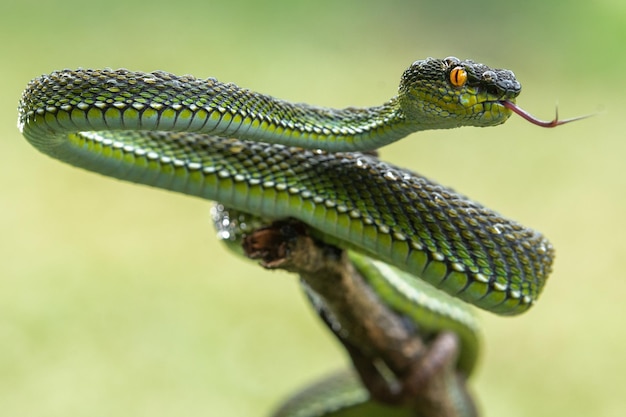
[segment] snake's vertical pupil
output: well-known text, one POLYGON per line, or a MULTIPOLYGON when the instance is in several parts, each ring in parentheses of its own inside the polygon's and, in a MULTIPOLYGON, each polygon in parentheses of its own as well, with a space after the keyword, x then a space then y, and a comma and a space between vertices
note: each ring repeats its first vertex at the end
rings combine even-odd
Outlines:
POLYGON ((463 67, 457 66, 451 70, 449 78, 452 85, 456 87, 461 87, 466 83, 467 79, 467 73, 465 69, 463 67))

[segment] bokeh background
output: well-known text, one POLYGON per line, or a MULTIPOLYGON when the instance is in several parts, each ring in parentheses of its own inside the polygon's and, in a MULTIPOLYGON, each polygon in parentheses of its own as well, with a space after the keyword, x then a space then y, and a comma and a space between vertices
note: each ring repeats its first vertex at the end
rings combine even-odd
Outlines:
POLYGON ((295 277, 282 273, 269 273, 230 254, 218 244, 209 223, 209 202, 100 177, 59 163, 36 152, 16 130, 16 107, 22 88, 36 75, 67 67, 122 67, 215 77, 282 98, 328 106, 379 105, 395 93, 401 72, 415 59, 453 55, 513 69, 525 88, 518 103, 541 118, 551 119, 557 100, 562 117, 599 112, 595 117, 555 129, 541 129, 513 116, 503 127, 420 133, 382 150, 385 158, 423 173, 545 233, 553 241, 558 255, 553 275, 538 305, 523 317, 503 318, 481 313, 484 325, 484 351, 473 385, 485 416, 622 416, 626 414, 626 351, 625 212, 626 208, 625 137, 626 3, 621 0, 578 2, 531 0, 523 2, 410 0, 368 1, 245 1, 241 0, 131 1, 26 0, 0 3, 0 332, 0 415, 9 417, 104 416, 263 416, 299 386, 348 363, 341 349, 320 324, 301 295, 295 277))

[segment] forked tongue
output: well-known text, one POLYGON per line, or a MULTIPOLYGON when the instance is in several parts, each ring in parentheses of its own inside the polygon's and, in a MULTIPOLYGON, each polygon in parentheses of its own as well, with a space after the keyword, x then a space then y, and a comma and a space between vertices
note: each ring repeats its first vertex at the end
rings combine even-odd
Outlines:
POLYGON ((556 113, 554 119, 550 121, 546 121, 538 119, 518 106, 514 103, 508 100, 504 100, 499 102, 504 106, 520 116, 526 120, 532 123, 541 127, 551 128, 575 121, 587 118, 592 115, 585 115, 567 119, 559 120, 558 113, 558 106, 556 109, 556 113))

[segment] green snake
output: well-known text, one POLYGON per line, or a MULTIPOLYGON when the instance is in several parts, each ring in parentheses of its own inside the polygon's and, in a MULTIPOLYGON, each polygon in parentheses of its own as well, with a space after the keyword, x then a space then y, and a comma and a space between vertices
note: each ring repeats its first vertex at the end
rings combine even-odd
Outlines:
MULTIPOLYGON (((421 130, 503 124, 513 111, 538 124, 553 126, 564 122, 538 122, 514 104, 521 87, 512 72, 450 57, 416 61, 403 74, 397 95, 378 107, 334 109, 287 102, 216 80, 173 75, 162 71, 146 73, 123 70, 61 70, 30 81, 19 102, 18 127, 30 143, 44 153, 68 163, 101 174, 218 201, 237 210, 268 218, 297 218, 311 227, 323 241, 364 254, 400 270, 404 284, 382 283, 408 293, 419 278, 457 298, 499 314, 510 315, 524 312, 536 301, 551 270, 553 247, 542 235, 416 173, 385 163, 367 152, 421 130)), ((451 311, 449 297, 441 298, 435 293, 429 297, 438 305, 437 318, 451 311)), ((456 316, 449 319, 440 326, 450 326, 456 316)), ((411 304, 419 307, 420 299, 411 299, 411 304)))

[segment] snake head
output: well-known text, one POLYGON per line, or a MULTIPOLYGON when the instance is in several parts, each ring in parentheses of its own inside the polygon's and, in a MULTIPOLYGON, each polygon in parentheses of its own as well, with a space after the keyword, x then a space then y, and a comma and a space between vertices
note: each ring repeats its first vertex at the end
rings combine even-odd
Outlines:
POLYGON ((504 103, 513 103, 521 90, 521 85, 516 79, 512 71, 504 69, 493 69, 485 65, 468 60, 462 61, 454 57, 450 57, 443 59, 429 58, 414 62, 404 73, 400 84, 398 100, 407 122, 419 124, 420 129, 451 128, 463 126, 477 126, 482 127, 498 125, 506 121, 513 112, 504 103))

